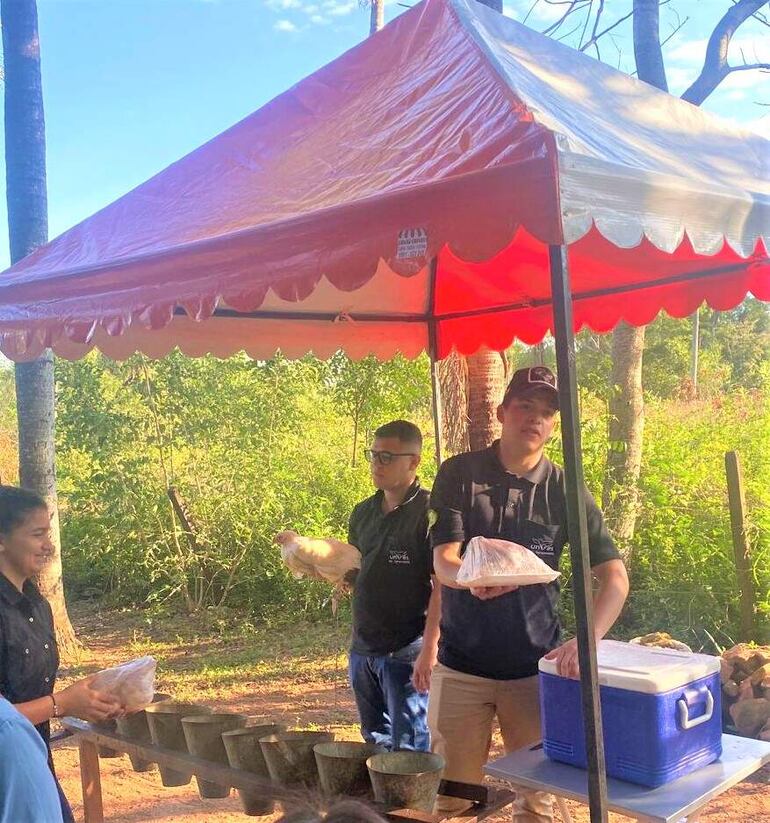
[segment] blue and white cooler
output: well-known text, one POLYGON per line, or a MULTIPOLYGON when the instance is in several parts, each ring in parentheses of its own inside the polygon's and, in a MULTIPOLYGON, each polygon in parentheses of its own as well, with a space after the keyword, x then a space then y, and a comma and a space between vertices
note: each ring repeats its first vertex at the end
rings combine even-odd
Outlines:
MULTIPOLYGON (((713 762, 721 755, 721 698, 718 657, 604 640, 598 644, 597 653, 607 775, 649 787, 659 786, 713 762)), ((558 676, 555 662, 542 658, 539 663, 540 697, 544 753, 551 759, 583 768, 587 767, 579 681, 558 676)))

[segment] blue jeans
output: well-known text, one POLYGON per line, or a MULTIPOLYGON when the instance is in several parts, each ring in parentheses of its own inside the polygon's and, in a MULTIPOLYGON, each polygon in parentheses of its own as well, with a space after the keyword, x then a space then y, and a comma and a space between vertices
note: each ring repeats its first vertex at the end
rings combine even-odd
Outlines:
POLYGON ((413 664, 422 647, 422 638, 418 639, 411 644, 390 654, 379 656, 366 656, 351 651, 349 658, 349 677, 355 698, 361 723, 361 732, 365 741, 378 744, 391 751, 400 749, 430 751, 430 738, 427 722, 427 694, 417 692, 411 682, 413 664))

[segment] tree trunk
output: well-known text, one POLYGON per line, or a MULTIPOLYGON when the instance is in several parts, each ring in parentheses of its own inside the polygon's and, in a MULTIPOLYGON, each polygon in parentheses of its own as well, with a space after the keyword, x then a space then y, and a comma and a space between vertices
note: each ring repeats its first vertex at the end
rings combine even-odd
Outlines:
MULTIPOLYGON (((5 87, 5 145, 7 197, 11 261, 15 263, 47 241, 47 200, 45 154, 45 130, 41 80, 36 0, 1 0, 0 9, 4 55, 5 87)), ((77 642, 67 612, 63 588, 54 456, 54 382, 52 353, 46 352, 42 357, 31 363, 17 365, 15 369, 19 436, 19 477, 21 485, 40 493, 51 508, 55 556, 38 581, 42 592, 51 603, 60 650, 66 655, 77 642)))
POLYGON ((642 386, 642 362, 645 332, 644 327, 636 328, 621 322, 614 331, 612 345, 612 367, 610 401, 609 443, 603 495, 603 506, 609 527, 626 562, 631 561, 631 547, 639 505, 638 479, 640 475, 644 421, 644 408, 642 386))
POLYGON ((454 352, 439 363, 439 376, 441 400, 442 436, 445 449, 452 454, 459 454, 469 450, 468 431, 468 370, 466 358, 454 352))
POLYGON ((19 471, 20 485, 38 492, 46 499, 52 515, 52 528, 55 553, 51 562, 37 580, 42 593, 48 600, 52 608, 57 639, 61 653, 65 656, 73 652, 77 645, 76 637, 67 612, 62 577, 62 565, 55 474, 54 445, 54 370, 53 355, 48 351, 44 356, 30 363, 17 364, 15 368, 16 380, 17 410, 19 425, 19 471))
POLYGON ((385 23, 384 16, 384 12, 385 0, 371 0, 370 34, 370 36, 383 28, 385 23))
POLYGON ((453 454, 488 447, 500 434, 500 425, 496 415, 496 410, 502 398, 506 376, 506 363, 504 354, 484 348, 467 358, 454 353, 439 364, 439 375, 441 387, 443 436, 446 449, 453 454))
POLYGON ((474 450, 488 447, 500 434, 500 425, 496 415, 497 407, 501 401, 505 385, 506 368, 503 354, 483 347, 476 353, 466 358, 468 373, 468 436, 470 448, 474 450))
MULTIPOLYGON (((701 105, 729 74, 732 70, 728 60, 728 53, 731 40, 740 26, 756 14, 762 23, 760 12, 767 0, 733 0, 733 4, 726 8, 722 17, 710 35, 706 50, 705 59, 700 75, 680 97, 697 106, 701 105)), ((755 70, 760 68, 760 63, 755 70)))
MULTIPOLYGON (((622 323, 613 331, 609 412, 610 416, 608 453, 603 495, 603 502, 608 524, 624 557, 629 561, 638 510, 644 412, 641 373, 645 334, 645 327, 635 328, 622 323)), ((633 36, 635 60, 639 78, 664 91, 668 90, 659 32, 659 0, 633 0, 633 36)))
POLYGON ((633 31, 634 53, 638 77, 645 82, 663 91, 668 91, 666 75, 659 32, 660 0, 634 0, 633 7, 633 31))

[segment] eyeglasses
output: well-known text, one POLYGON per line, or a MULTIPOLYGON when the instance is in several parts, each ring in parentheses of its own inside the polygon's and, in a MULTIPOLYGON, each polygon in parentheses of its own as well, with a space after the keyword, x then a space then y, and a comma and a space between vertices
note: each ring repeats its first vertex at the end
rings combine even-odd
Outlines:
POLYGON ((367 460, 371 463, 379 462, 382 465, 387 465, 391 463, 394 458, 402 456, 418 456, 413 453, 394 453, 387 451, 377 451, 370 449, 365 449, 364 454, 367 460))

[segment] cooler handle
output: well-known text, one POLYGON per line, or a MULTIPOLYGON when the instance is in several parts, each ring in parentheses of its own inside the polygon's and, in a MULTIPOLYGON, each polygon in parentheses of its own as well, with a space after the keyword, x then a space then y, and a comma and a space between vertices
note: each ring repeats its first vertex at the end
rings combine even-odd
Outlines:
POLYGON ((698 726, 710 720, 713 714, 714 706, 714 698, 710 689, 704 687, 706 692, 706 705, 705 712, 701 715, 691 719, 689 716, 689 706, 686 698, 681 698, 677 700, 677 707, 679 723, 683 730, 687 730, 698 726))

